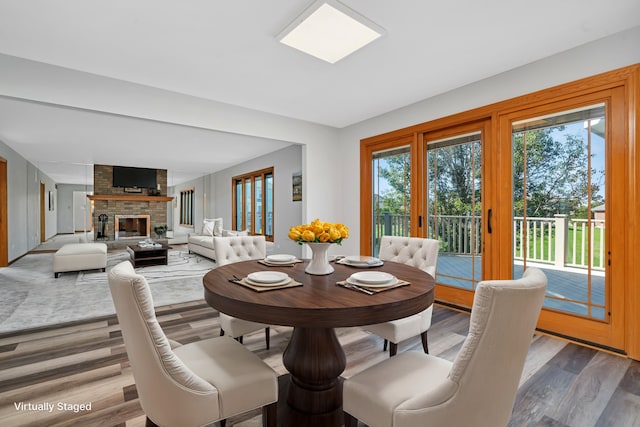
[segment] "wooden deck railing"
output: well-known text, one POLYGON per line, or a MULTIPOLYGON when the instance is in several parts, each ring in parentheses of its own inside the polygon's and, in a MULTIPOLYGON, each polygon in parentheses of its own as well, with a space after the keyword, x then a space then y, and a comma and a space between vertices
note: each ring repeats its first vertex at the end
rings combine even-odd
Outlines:
MULTIPOLYGON (((560 267, 568 266, 586 269, 589 265, 595 270, 604 270, 605 260, 605 228, 603 220, 572 219, 565 215, 556 215, 552 218, 530 217, 525 221, 523 217, 513 217, 513 258, 522 261, 526 255, 527 260, 554 265, 560 267)), ((480 217, 442 215, 435 217, 430 217, 428 223, 428 236, 436 237, 440 242, 440 253, 457 254, 480 254, 482 250, 481 237, 482 222, 480 217)), ((410 232, 410 221, 408 215, 383 214, 377 217, 375 227, 376 243, 381 235, 409 236, 410 232)))

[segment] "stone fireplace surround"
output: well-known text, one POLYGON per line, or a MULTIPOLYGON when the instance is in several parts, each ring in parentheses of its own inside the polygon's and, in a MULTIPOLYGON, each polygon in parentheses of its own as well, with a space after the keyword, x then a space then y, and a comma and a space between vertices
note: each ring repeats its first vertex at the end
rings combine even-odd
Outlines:
MULTIPOLYGON (((87 197, 93 201, 92 217, 94 229, 94 236, 96 239, 102 225, 97 218, 102 214, 107 215, 104 240, 116 242, 115 225, 116 215, 148 215, 150 219, 147 223, 148 230, 153 230, 156 225, 167 224, 167 203, 172 201, 173 197, 167 197, 167 171, 163 169, 157 169, 157 179, 160 195, 155 195, 159 191, 152 189, 141 189, 140 193, 131 194, 124 191, 124 188, 112 187, 112 165, 94 165, 94 194, 87 197)), ((156 237, 149 232, 151 238, 156 237)), ((126 239, 122 242, 131 241, 126 239)))

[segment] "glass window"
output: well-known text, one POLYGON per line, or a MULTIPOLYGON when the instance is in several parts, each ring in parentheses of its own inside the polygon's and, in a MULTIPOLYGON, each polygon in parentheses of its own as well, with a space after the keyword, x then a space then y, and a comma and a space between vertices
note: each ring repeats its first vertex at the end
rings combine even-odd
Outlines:
POLYGON ((578 315, 604 320, 606 315, 605 260, 605 225, 606 197, 605 172, 606 158, 605 105, 600 104, 587 107, 529 119, 513 123, 512 141, 513 159, 513 249, 514 277, 519 277, 527 265, 535 265, 543 269, 549 278, 545 307, 578 315))
POLYGON ((233 230, 248 230, 251 235, 264 235, 268 240, 273 241, 273 209, 273 188, 274 184, 273 169, 272 167, 232 178, 232 184, 234 189, 232 206, 234 211, 232 216, 233 218, 233 230))
POLYGON ((427 204, 426 208, 428 221, 427 237, 436 239, 440 241, 438 264, 438 283, 461 288, 473 290, 482 277, 481 207, 482 135, 479 131, 474 133, 431 141, 427 140, 427 179, 425 183, 427 204))
POLYGON ((194 222, 194 211, 193 207, 194 203, 194 189, 188 189, 180 191, 180 225, 187 226, 193 226, 194 222))

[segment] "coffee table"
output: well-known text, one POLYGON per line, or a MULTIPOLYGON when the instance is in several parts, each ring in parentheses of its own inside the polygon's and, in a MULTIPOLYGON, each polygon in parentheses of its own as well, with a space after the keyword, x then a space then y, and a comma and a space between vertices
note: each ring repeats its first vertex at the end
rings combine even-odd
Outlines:
POLYGON ((168 250, 170 247, 166 244, 162 243, 162 247, 142 247, 137 244, 129 245, 127 246, 127 250, 130 255, 130 260, 134 267, 135 268, 144 266, 161 265, 168 265, 168 250))

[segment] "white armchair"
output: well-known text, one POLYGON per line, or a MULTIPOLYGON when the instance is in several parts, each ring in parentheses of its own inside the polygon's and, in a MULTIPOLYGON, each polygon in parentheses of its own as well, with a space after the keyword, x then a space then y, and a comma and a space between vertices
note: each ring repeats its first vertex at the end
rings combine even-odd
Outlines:
MULTIPOLYGON (((423 270, 435 278, 436 273, 439 244, 438 240, 432 239, 391 236, 382 236, 380 246, 379 259, 407 264, 423 270)), ((420 335, 424 351, 428 354, 427 332, 431 325, 433 307, 432 305, 420 313, 404 318, 378 324, 364 326, 365 330, 384 338, 384 351, 390 342, 389 348, 390 356, 394 356, 397 352, 397 344, 412 337, 420 335)))
MULTIPOLYGON (((213 237, 213 242, 217 266, 221 266, 232 263, 242 261, 258 259, 263 259, 266 255, 266 242, 264 236, 239 236, 235 237, 213 237)), ((269 325, 240 319, 220 312, 221 336, 227 334, 242 343, 244 335, 263 329, 265 330, 266 349, 270 349, 270 329, 269 325)))
POLYGON ((508 425, 526 357, 545 295, 547 280, 541 269, 528 268, 520 280, 507 280, 483 281, 478 284, 471 313, 469 333, 453 363, 444 359, 413 351, 405 352, 371 367, 345 380, 343 391, 343 408, 345 412, 345 427, 355 427, 358 419, 372 427, 392 426, 397 427, 499 427, 508 425))
POLYGON ((156 319, 152 298, 147 282, 143 276, 136 274, 130 262, 125 261, 112 268, 108 276, 108 280, 141 405, 147 417, 147 425, 174 426, 203 426, 219 421, 224 426, 226 418, 259 408, 263 409, 264 424, 275 427, 278 390, 276 373, 253 353, 230 337, 219 337, 172 347, 156 319))

